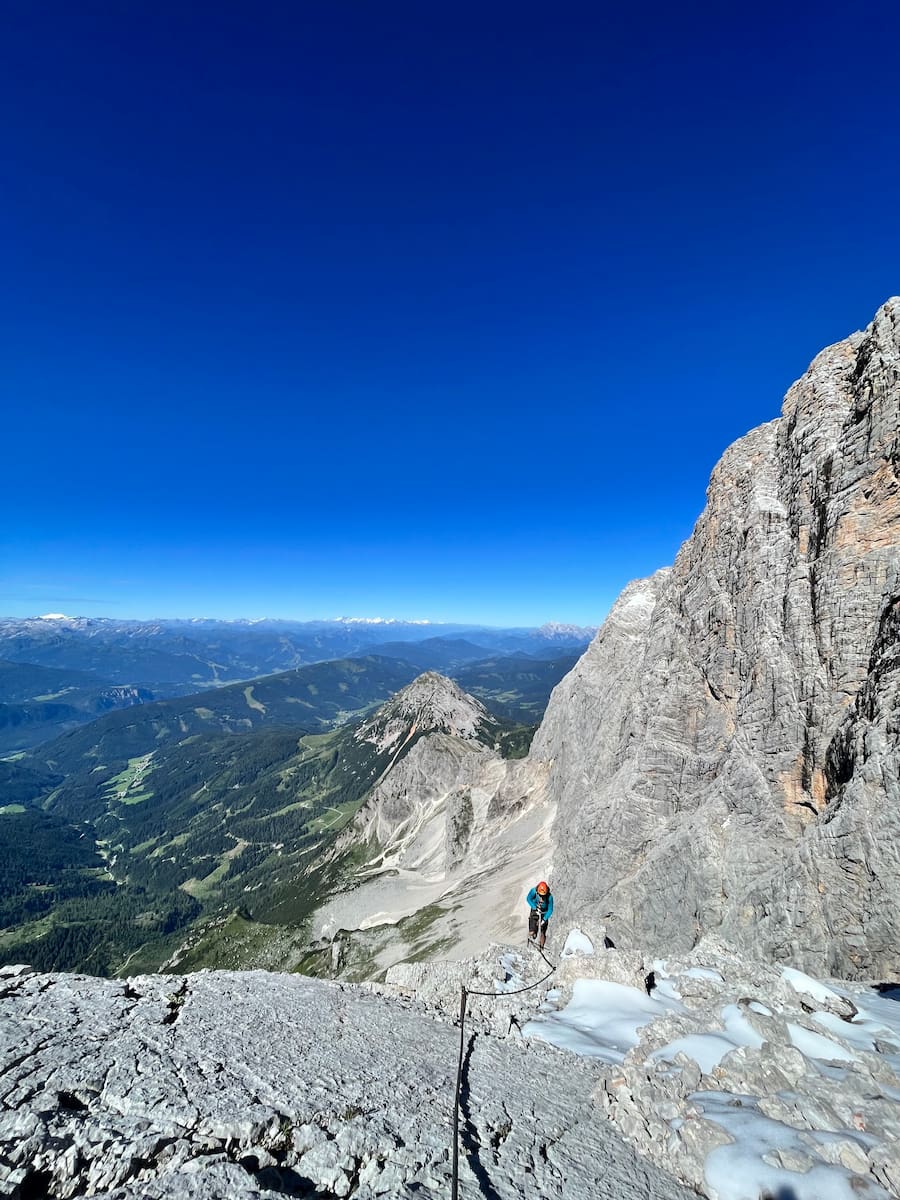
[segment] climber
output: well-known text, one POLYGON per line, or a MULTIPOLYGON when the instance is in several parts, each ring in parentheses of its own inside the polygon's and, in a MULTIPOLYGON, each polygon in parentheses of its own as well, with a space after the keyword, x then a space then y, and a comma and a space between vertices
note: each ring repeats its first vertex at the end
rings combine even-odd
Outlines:
POLYGON ((549 886, 545 881, 541 881, 528 893, 527 902, 530 908, 528 941, 533 942, 539 934, 538 949, 543 950, 546 938, 547 925, 553 910, 553 898, 549 886))

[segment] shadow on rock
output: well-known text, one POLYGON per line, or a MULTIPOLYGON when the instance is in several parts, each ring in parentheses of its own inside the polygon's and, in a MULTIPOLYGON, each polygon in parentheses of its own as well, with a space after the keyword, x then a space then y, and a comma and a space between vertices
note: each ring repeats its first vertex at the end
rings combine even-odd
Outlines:
POLYGON ((290 1168, 284 1167, 270 1167, 254 1169, 247 1167, 248 1172, 261 1186, 269 1191, 289 1196, 304 1198, 308 1200, 338 1200, 335 1192, 318 1189, 313 1181, 290 1168))
POLYGON ((493 1186, 480 1157, 480 1148, 475 1127, 471 1119, 469 1073, 469 1066, 475 1042, 474 1033, 469 1039, 461 1074, 459 1102, 464 1121, 461 1132, 461 1139, 469 1164, 478 1183, 480 1191, 486 1200, 502 1200, 493 1186))

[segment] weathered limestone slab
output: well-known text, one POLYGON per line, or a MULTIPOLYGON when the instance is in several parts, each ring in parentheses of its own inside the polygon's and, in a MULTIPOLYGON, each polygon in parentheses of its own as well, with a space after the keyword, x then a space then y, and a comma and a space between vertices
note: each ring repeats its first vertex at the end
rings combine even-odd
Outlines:
MULTIPOLYGON (((25 975, 0 1001, 0 1195, 140 1197, 207 1199, 293 1194, 321 1197, 445 1197, 449 1191, 451 1117, 459 1034, 450 1021, 365 990, 288 975, 204 973, 179 979, 162 976, 136 977, 126 983, 74 976, 25 975)), ((488 1183, 494 1197, 519 1197, 521 1178, 528 1177, 530 1197, 688 1200, 689 1193, 663 1171, 645 1161, 602 1118, 591 1096, 600 1078, 595 1063, 576 1061, 562 1070, 552 1048, 478 1035, 467 1046, 462 1118, 460 1195, 481 1198, 488 1183)))

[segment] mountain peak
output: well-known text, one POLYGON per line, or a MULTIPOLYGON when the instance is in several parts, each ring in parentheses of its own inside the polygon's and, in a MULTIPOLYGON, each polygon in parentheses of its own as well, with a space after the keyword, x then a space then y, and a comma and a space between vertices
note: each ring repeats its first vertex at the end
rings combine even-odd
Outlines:
POLYGON ((496 720, 477 699, 465 692, 451 679, 430 669, 420 675, 386 702, 371 719, 361 726, 357 734, 358 739, 371 742, 383 750, 388 750, 417 734, 441 732, 467 740, 480 740, 486 727, 496 724, 496 720))

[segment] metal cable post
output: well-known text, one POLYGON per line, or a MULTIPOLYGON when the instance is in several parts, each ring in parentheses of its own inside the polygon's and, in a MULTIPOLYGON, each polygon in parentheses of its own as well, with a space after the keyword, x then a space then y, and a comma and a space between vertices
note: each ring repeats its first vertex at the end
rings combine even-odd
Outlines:
POLYGON ((459 1101, 463 1067, 464 1047, 464 1029, 467 1001, 467 989, 462 985, 460 1004, 460 1040, 458 1069, 455 1092, 453 1133, 451 1200, 458 1200, 458 1159, 459 1137, 459 1101))

